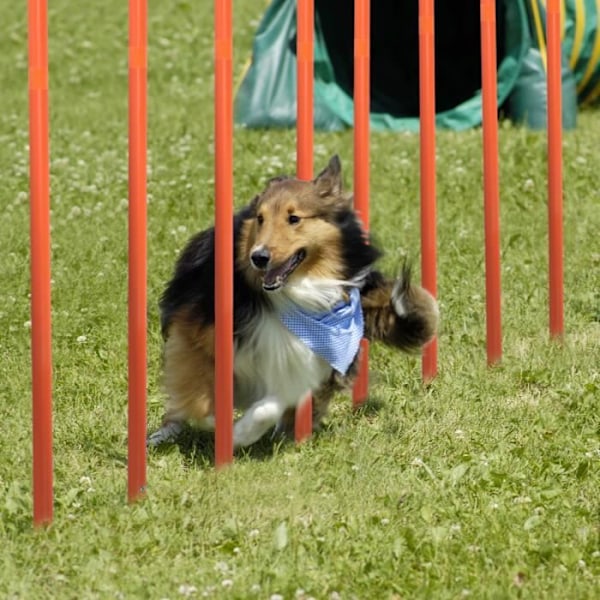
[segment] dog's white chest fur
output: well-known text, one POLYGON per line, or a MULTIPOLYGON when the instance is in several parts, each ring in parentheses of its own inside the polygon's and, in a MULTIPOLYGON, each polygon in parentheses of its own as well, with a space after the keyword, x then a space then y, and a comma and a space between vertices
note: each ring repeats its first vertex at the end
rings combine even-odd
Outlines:
POLYGON ((234 367, 235 381, 236 405, 246 407, 266 396, 276 397, 285 409, 296 406, 308 392, 317 388, 327 379, 331 372, 331 366, 322 358, 316 354, 288 330, 281 322, 276 313, 264 312, 259 322, 252 323, 252 331, 242 342, 236 346, 234 367))
POLYGON ((270 428, 278 423, 287 409, 297 407, 311 391, 318 389, 331 375, 332 367, 327 361, 318 355, 287 329, 278 316, 277 309, 283 310, 292 303, 305 309, 320 312, 331 309, 344 295, 339 282, 315 281, 307 278, 285 287, 285 293, 272 295, 273 310, 264 310, 258 318, 252 320, 251 327, 236 344, 234 357, 235 401, 236 406, 245 410, 244 414, 234 425, 234 446, 247 446, 261 438, 270 428))

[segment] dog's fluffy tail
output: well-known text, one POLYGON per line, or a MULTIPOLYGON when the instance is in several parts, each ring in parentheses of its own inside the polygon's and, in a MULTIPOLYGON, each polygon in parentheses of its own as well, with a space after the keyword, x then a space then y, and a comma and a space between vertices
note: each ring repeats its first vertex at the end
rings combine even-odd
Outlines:
POLYGON ((374 271, 370 273, 361 291, 361 299, 365 324, 365 338, 382 342, 408 352, 413 352, 418 350, 436 335, 439 319, 439 311, 437 302, 430 293, 420 286, 411 283, 411 270, 409 265, 405 263, 400 277, 395 280, 388 280, 381 273, 374 271))

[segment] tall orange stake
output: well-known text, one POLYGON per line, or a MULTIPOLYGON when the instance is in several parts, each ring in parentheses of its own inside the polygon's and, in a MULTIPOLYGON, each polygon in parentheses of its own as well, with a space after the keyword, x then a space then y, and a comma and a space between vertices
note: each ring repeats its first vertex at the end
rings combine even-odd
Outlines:
POLYGON ((297 0, 297 175, 299 179, 309 180, 313 178, 313 130, 314 112, 313 108, 314 46, 314 0, 297 0))
MULTIPOLYGON (((366 232, 369 228, 369 174, 370 146, 369 142, 370 126, 370 0, 355 0, 354 5, 354 159, 354 198, 355 208, 361 219, 366 232)), ((358 376, 353 391, 353 405, 357 407, 364 403, 368 396, 369 345, 367 340, 363 339, 361 345, 361 354, 358 376)))
POLYGON ((53 517, 53 455, 52 432, 52 364, 51 333, 51 287, 49 169, 48 51, 47 0, 28 0, 29 88, 30 194, 31 305, 33 448, 33 521, 36 526, 51 522, 53 517))
POLYGON ((215 67, 215 281, 215 417, 216 421, 215 442, 215 465, 220 468, 232 462, 233 458, 233 338, 233 265, 234 261, 233 222, 233 85, 232 67, 233 45, 232 0, 215 0, 215 34, 214 45, 215 67))
MULTIPOLYGON (((297 178, 305 180, 313 179, 313 136, 314 119, 313 115, 314 37, 314 0, 297 0, 297 130, 297 178)), ((312 399, 309 397, 299 405, 296 411, 295 428, 295 440, 299 442, 309 437, 312 432, 312 399)))
POLYGON ((560 0, 548 0, 546 10, 547 44, 547 58, 548 120, 547 126, 548 144, 548 208, 549 230, 549 321, 550 336, 560 339, 564 334, 563 247, 563 187, 562 164, 562 106, 561 73, 561 47, 560 0))
POLYGON ((496 0, 480 0, 481 26, 482 105, 483 109, 483 153, 485 236, 486 302, 487 354, 488 365, 492 365, 500 361, 502 354, 500 240, 498 148, 497 79, 496 48, 496 0))
POLYGON ((131 503, 146 494, 146 432, 147 334, 146 330, 147 290, 147 239, 146 174, 147 122, 147 0, 129 0, 129 274, 128 297, 128 370, 129 382, 128 405, 128 498, 131 503))
MULTIPOLYGON (((432 295, 437 296, 436 239, 436 188, 435 103, 435 51, 434 28, 434 0, 419 0, 419 61, 420 83, 420 183, 421 205, 421 252, 422 284, 432 295)), ((437 338, 426 346, 423 353, 422 366, 423 379, 427 382, 432 380, 437 374, 437 338)))

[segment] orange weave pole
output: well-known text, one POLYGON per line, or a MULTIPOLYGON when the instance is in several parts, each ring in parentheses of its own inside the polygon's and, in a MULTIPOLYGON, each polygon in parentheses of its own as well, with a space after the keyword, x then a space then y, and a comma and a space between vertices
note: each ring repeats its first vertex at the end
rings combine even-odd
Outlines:
MULTIPOLYGON (((436 239, 436 193, 435 90, 435 50, 434 27, 434 0, 419 0, 419 57, 420 101, 420 185, 421 207, 421 258, 422 284, 432 295, 437 296, 436 239)), ((422 374, 425 382, 431 381, 437 374, 437 339, 435 339, 424 348, 422 362, 422 374)))
POLYGON ((51 283, 49 168, 48 52, 47 0, 28 0, 29 101, 30 183, 30 240, 31 262, 31 312, 33 447, 33 520, 36 527, 51 522, 53 517, 53 456, 52 423, 52 360, 51 337, 51 283))
MULTIPOLYGON (((297 134, 297 178, 305 180, 313 179, 313 146, 314 128, 313 106, 314 12, 314 0, 297 0, 297 134)), ((297 407, 295 422, 295 440, 300 442, 310 437, 312 430, 312 399, 308 398, 297 407)))
MULTIPOLYGON (((355 0, 354 5, 354 160, 354 198, 355 208, 361 219, 365 231, 369 230, 369 188, 370 180, 369 175, 370 145, 369 141, 370 129, 370 0, 355 0)), ((361 354, 358 374, 353 391, 353 406, 357 407, 364 403, 368 396, 369 379, 368 375, 369 365, 369 347, 367 339, 363 339, 361 343, 361 354)))
POLYGON ((233 70, 232 66, 233 50, 232 0, 215 0, 214 8, 215 28, 214 48, 215 70, 214 110, 215 114, 215 418, 216 422, 215 439, 215 464, 218 469, 232 462, 233 458, 233 407, 234 403, 233 372, 233 268, 234 261, 233 220, 233 70))
POLYGON ((481 57, 482 79, 484 202, 485 240, 487 358, 488 365, 492 365, 501 361, 502 351, 501 300, 500 237, 499 192, 497 91, 496 36, 496 0, 480 0, 481 26, 481 57))
POLYGON ((562 162, 562 112, 561 67, 561 45, 560 0, 548 0, 546 8, 547 46, 548 121, 547 125, 548 145, 548 208, 549 230, 549 321, 550 336, 560 339, 564 334, 563 229, 563 185, 562 162))
POLYGON ((146 206, 147 90, 147 0, 129 0, 129 224, 128 341, 128 375, 129 379, 128 402, 128 500, 132 502, 142 497, 146 489, 146 450, 147 350, 146 314, 147 306, 147 210, 146 206))
POLYGON ((305 180, 313 179, 313 130, 314 112, 313 108, 314 46, 314 0, 297 0, 297 178, 305 180))

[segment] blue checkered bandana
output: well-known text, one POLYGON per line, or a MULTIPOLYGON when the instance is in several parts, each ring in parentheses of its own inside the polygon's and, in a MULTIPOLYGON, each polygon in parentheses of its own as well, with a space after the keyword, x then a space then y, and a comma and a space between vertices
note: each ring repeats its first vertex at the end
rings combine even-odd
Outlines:
POLYGON ((360 291, 354 287, 350 292, 350 303, 338 303, 331 311, 323 314, 311 314, 295 308, 280 315, 281 322, 297 337, 314 352, 325 360, 338 372, 346 374, 358 351, 364 330, 363 316, 360 299, 360 291))

